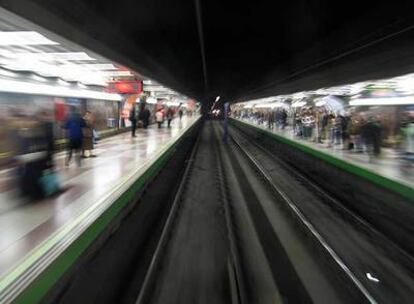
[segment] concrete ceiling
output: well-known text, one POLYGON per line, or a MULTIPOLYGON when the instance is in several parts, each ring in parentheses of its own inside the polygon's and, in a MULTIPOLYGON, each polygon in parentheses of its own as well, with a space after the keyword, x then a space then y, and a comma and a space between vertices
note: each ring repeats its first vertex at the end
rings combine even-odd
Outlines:
POLYGON ((257 1, 181 0, 168 1, 158 0, 119 0, 115 1, 77 0, 0 0, 1 6, 77 43, 120 63, 135 69, 145 75, 184 94, 209 103, 219 94, 223 100, 234 101, 312 89, 359 81, 371 78, 382 78, 414 71, 414 5, 413 1, 334 1, 325 0, 257 1))

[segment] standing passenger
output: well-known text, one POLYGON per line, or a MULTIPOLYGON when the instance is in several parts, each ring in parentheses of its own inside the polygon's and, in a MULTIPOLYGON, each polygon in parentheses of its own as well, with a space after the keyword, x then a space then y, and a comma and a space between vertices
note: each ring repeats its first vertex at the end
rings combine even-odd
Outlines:
POLYGON ((183 112, 182 108, 180 108, 179 111, 179 119, 182 120, 183 112))
POLYGON ((78 112, 76 107, 72 106, 70 109, 70 115, 64 126, 68 133, 68 138, 69 142, 68 149, 68 153, 66 161, 66 166, 69 166, 72 156, 74 150, 78 166, 82 165, 81 164, 81 158, 80 153, 82 146, 82 140, 83 136, 82 134, 82 130, 86 125, 80 114, 78 112))
POLYGON ((414 156, 414 116, 413 116, 407 124, 404 129, 404 131, 406 138, 406 148, 405 148, 407 156, 414 156))
POLYGON ((174 112, 172 108, 170 107, 168 107, 166 115, 167 119, 167 124, 168 128, 170 128, 171 122, 173 118, 174 114, 174 112))
POLYGON ((131 132, 132 137, 136 137, 136 131, 137 121, 136 114, 135 105, 133 105, 129 115, 129 119, 131 122, 131 132))
POLYGON ((149 109, 145 107, 143 110, 142 117, 144 130, 145 128, 146 130, 149 124, 149 121, 151 113, 150 113, 149 109))
POLYGON ((93 119, 92 115, 90 111, 86 111, 84 118, 85 123, 85 127, 82 129, 83 133, 82 146, 82 158, 92 157, 96 157, 97 156, 92 153, 94 146, 94 141, 93 128, 94 130, 93 123, 93 119), (88 151, 89 155, 90 156, 86 156, 86 151, 88 151))
POLYGON ((162 112, 162 109, 158 109, 158 112, 157 110, 155 117, 156 115, 156 121, 158 125, 158 129, 159 127, 160 129, 163 122, 163 116, 164 116, 162 112))

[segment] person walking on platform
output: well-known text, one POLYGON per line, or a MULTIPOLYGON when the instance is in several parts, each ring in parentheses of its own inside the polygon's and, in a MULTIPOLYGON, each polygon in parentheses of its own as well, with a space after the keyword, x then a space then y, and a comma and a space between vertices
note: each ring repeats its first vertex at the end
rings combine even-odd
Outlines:
POLYGON ((148 108, 144 107, 141 112, 140 115, 140 120, 142 120, 143 124, 143 128, 146 130, 149 124, 150 116, 151 114, 148 108))
POLYGON ((163 122, 164 115, 163 114, 162 109, 158 109, 158 110, 155 115, 156 117, 156 121, 158 125, 158 129, 159 127, 160 129, 163 122))
POLYGON ((362 128, 361 134, 367 151, 370 157, 373 156, 377 157, 380 155, 381 149, 381 126, 378 120, 377 122, 374 117, 370 117, 367 122, 366 122, 362 128))
POLYGON ((167 124, 168 128, 170 128, 172 119, 173 119, 174 115, 174 110, 170 107, 168 107, 166 114, 167 120, 167 124))
POLYGON ((405 146, 406 153, 407 155, 412 156, 414 157, 414 115, 410 120, 412 121, 408 122, 403 130, 406 137, 405 142, 406 140, 406 148, 405 146))
POLYGON ((82 158, 92 157, 96 157, 97 156, 93 154, 94 144, 94 137, 93 132, 94 128, 93 119, 92 115, 90 111, 86 111, 84 118, 83 118, 85 122, 85 126, 82 130, 83 135, 82 144, 82 158), (89 151, 89 156, 86 155, 86 151, 89 151))
POLYGON ((182 120, 183 112, 182 108, 180 108, 179 111, 179 116, 180 122, 182 120))
POLYGON ((55 147, 53 129, 53 124, 51 116, 47 111, 41 111, 39 115, 39 123, 43 133, 45 142, 46 156, 46 165, 45 169, 54 169, 54 164, 53 155, 55 151, 55 147))
POLYGON ((67 130, 69 143, 68 144, 68 153, 66 161, 66 166, 69 166, 74 150, 78 166, 82 165, 81 164, 81 157, 80 152, 82 148, 82 141, 83 137, 82 130, 86 125, 85 122, 79 113, 76 107, 72 106, 70 109, 70 113, 69 117, 64 126, 65 129, 67 130))
POLYGON ((131 133, 132 137, 136 137, 136 133, 137 121, 135 105, 133 105, 129 115, 129 119, 131 122, 131 133))

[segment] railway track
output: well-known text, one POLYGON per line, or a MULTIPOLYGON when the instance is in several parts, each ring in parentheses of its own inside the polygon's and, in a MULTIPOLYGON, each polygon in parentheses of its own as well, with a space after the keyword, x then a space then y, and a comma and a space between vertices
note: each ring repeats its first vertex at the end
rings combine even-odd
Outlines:
POLYGON ((242 272, 236 245, 228 197, 226 182, 218 147, 219 143, 212 128, 207 127, 203 131, 195 145, 162 233, 161 238, 156 249, 136 303, 204 303, 208 300, 217 303, 247 303, 244 291, 242 272), (190 276, 196 276, 190 281, 190 276), (206 267, 209 264, 212 268, 206 267), (193 239, 199 237, 203 239, 193 239), (208 262, 212 259, 213 263, 208 262))
MULTIPOLYGON (((164 179, 158 179, 142 198, 148 208, 158 206, 156 210, 146 213, 154 218, 147 223, 145 216, 137 210, 134 215, 107 244, 109 251, 118 254, 97 254, 94 273, 100 274, 103 266, 122 258, 123 254, 116 251, 122 239, 137 243, 129 260, 121 265, 131 268, 113 279, 118 291, 104 290, 122 303, 232 303, 236 304, 255 303, 411 303, 414 296, 413 265, 411 257, 349 210, 312 181, 286 164, 259 142, 251 142, 249 135, 230 127, 231 140, 225 145, 222 141, 223 132, 220 122, 206 121, 201 129, 194 146, 188 145, 186 155, 180 162, 180 179, 174 181, 174 175, 168 169, 170 186, 161 191, 164 179), (165 193, 160 197, 168 197, 168 203, 151 199, 157 191, 165 193), (134 230, 140 237, 124 236, 134 230), (185 169, 181 165, 187 158, 185 169), (152 222, 157 223, 156 233, 152 222)), ((100 288, 97 281, 88 280, 90 271, 85 270, 84 279, 71 286, 69 294, 77 297, 65 297, 63 303, 72 303, 74 299, 83 299, 85 290, 92 290, 83 284, 88 282, 98 294, 100 288)), ((110 284, 103 278, 104 286, 110 288, 110 284)), ((112 303, 109 299, 100 302, 112 303)), ((94 299, 92 292, 88 299, 94 299)))
POLYGON ((232 127, 231 131, 233 142, 255 168, 258 173, 273 192, 282 200, 299 222, 312 237, 317 245, 324 249, 326 256, 337 265, 338 270, 349 279, 367 302, 374 303, 410 303, 414 297, 413 282, 414 258, 398 246, 358 215, 354 213, 314 182, 281 160, 259 142, 253 141, 239 130, 232 127), (292 183, 295 187, 287 187, 287 183, 292 183))

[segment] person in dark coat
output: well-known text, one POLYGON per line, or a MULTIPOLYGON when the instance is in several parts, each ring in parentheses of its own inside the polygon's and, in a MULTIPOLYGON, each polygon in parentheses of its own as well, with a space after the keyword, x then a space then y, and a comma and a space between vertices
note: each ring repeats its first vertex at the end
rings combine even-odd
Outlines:
POLYGON ((376 120, 372 117, 370 117, 368 121, 368 122, 363 125, 361 135, 368 151, 369 154, 373 153, 374 156, 379 156, 381 151, 381 134, 382 128, 380 122, 376 120))
POLYGON ((170 107, 168 107, 166 115, 167 119, 167 127, 170 128, 172 119, 173 119, 174 115, 174 110, 170 107))
POLYGON ((136 137, 136 133, 137 121, 135 105, 134 104, 130 112, 129 119, 131 122, 131 133, 132 137, 136 137))
POLYGON ((94 136, 93 132, 94 128, 94 122, 92 114, 90 111, 86 111, 86 112, 83 118, 85 123, 85 127, 83 127, 82 132, 83 132, 82 147, 82 158, 95 157, 97 156, 93 154, 94 144, 94 136), (89 155, 87 156, 85 151, 89 151, 89 155))
POLYGON ((140 107, 140 109, 138 117, 139 121, 142 123, 142 127, 146 130, 149 124, 150 118, 150 112, 147 108, 145 104, 141 104, 140 107))
POLYGON ((82 142, 83 136, 82 129, 86 126, 85 122, 79 113, 76 107, 72 106, 70 110, 69 118, 67 120, 64 127, 67 131, 68 139, 69 140, 68 147, 68 155, 66 161, 66 166, 70 165, 71 158, 72 160, 73 150, 76 154, 76 158, 78 166, 82 165, 81 164, 81 157, 80 153, 82 148, 82 142))
POLYGON ((149 109, 145 107, 142 112, 142 118, 144 130, 145 128, 146 130, 149 124, 150 116, 151 115, 149 109))

